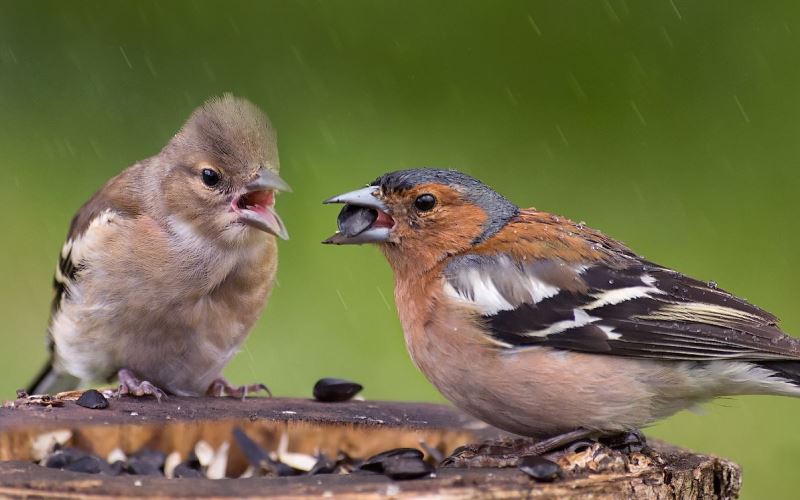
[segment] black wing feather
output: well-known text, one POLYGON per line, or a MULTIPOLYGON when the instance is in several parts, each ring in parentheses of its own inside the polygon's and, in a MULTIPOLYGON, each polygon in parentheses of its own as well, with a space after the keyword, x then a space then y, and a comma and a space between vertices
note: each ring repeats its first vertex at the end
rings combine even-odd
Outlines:
MULTIPOLYGON (((719 288, 714 284, 705 283, 651 263, 631 260, 622 266, 596 265, 586 268, 579 274, 586 286, 579 290, 563 290, 534 304, 530 301, 517 305, 511 310, 492 311, 481 316, 486 327, 498 344, 513 348, 537 345, 569 350, 625 356, 679 360, 696 360, 737 359, 757 361, 787 359, 800 359, 800 342, 779 330, 775 316, 719 288), (607 303, 597 302, 604 297, 608 298, 630 289, 632 297, 607 303), (591 322, 577 322, 576 310, 591 316, 591 322), (571 321, 574 325, 549 331, 555 324, 569 325, 571 321), (652 293, 634 293, 651 287, 652 293)), ((504 278, 508 271, 501 269, 491 270, 491 261, 483 258, 481 271, 491 280, 493 271, 504 278)), ((449 280, 453 287, 463 286, 463 281, 449 280)))

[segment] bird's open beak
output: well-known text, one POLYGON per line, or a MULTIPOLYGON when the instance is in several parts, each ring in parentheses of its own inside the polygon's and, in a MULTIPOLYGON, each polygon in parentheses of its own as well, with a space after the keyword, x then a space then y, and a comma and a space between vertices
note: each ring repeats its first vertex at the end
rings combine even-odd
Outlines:
POLYGON ((275 194, 279 191, 292 191, 287 183, 275 173, 262 167, 255 178, 245 186, 244 191, 233 199, 231 206, 232 210, 238 215, 238 221, 242 223, 274 235, 286 240, 289 238, 285 225, 275 210, 275 194))
POLYGON ((336 196, 324 201, 323 204, 338 203, 345 204, 337 217, 338 231, 322 243, 326 244, 356 244, 386 242, 389 238, 390 232, 396 221, 387 213, 387 207, 375 194, 379 188, 372 186, 336 196))

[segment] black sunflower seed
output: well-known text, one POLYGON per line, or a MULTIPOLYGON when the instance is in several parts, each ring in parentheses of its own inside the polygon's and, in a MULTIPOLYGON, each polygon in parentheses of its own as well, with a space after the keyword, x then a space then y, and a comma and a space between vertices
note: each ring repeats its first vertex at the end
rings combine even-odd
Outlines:
POLYGON ((368 458, 358 467, 361 470, 366 470, 376 472, 384 472, 384 463, 389 459, 398 458, 422 460, 424 455, 420 450, 413 448, 396 448, 379 453, 368 458))
POLYGON ((363 462, 362 460, 357 460, 350 456, 345 452, 339 451, 337 455, 335 463, 337 472, 338 471, 349 473, 358 468, 363 462))
POLYGON ((131 456, 130 458, 148 462, 152 464, 158 468, 162 468, 166 460, 166 454, 161 451, 148 448, 142 448, 131 456))
POLYGON ((143 448, 128 458, 125 469, 128 473, 136 475, 161 475, 166 458, 166 455, 160 451, 147 448, 143 448))
POLYGON ((110 464, 107 473, 114 476, 120 475, 124 472, 126 463, 123 461, 119 460, 110 464))
POLYGON ((537 481, 549 482, 554 480, 561 474, 561 468, 557 463, 537 455, 531 455, 520 458, 518 468, 537 481))
POLYGON ((270 475, 283 477, 288 476, 292 476, 304 473, 304 471, 299 471, 284 463, 271 459, 266 451, 265 451, 256 443, 240 428, 235 428, 232 432, 237 443, 250 464, 258 471, 270 475))
POLYGON ((162 471, 151 463, 141 460, 133 459, 129 459, 124 468, 125 472, 134 475, 142 475, 151 476, 162 475, 162 471))
POLYGON ((313 395, 316 400, 324 402, 340 402, 349 400, 362 390, 363 386, 357 383, 343 379, 331 378, 321 378, 315 385, 313 389, 313 395))
POLYGON ((335 472, 337 468, 337 463, 329 458, 328 456, 321 452, 316 463, 308 473, 309 475, 326 474, 330 474, 335 472))
POLYGON ((75 448, 63 448, 57 451, 48 457, 45 462, 45 466, 49 468, 62 469, 78 459, 89 455, 85 452, 75 448))
POLYGON ((80 406, 91 409, 106 409, 109 405, 108 400, 98 391, 93 389, 89 389, 80 396, 76 403, 80 406))
POLYGON ((92 474, 97 474, 108 469, 108 464, 98 457, 91 455, 86 455, 75 460, 64 467, 64 470, 92 474))
POLYGON ((337 218, 337 225, 341 233, 348 237, 352 237, 357 235, 369 228, 378 218, 378 214, 375 209, 347 204, 341 210, 337 218))
POLYGON ((187 466, 196 470, 200 470, 202 466, 194 450, 190 451, 186 461, 184 462, 187 466))
POLYGON ((245 433, 242 429, 237 427, 233 431, 233 437, 247 459, 250 465, 257 469, 263 469, 265 464, 272 461, 266 452, 245 433))
POLYGON ((397 480, 405 480, 419 478, 430 474, 435 470, 432 466, 420 458, 411 458, 404 456, 393 456, 386 459, 383 463, 383 474, 392 479, 397 480))
POLYGON ((194 468, 187 463, 181 463, 175 467, 173 473, 173 477, 178 478, 202 478, 203 476, 202 472, 194 468))

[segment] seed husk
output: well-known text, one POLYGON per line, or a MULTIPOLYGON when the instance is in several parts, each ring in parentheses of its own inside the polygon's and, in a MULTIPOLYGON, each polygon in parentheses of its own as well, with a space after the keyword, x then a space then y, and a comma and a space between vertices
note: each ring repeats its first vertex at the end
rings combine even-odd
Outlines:
POLYGON ((229 443, 226 441, 220 445, 206 471, 206 477, 210 479, 221 479, 225 478, 227 468, 229 447, 229 443))
POLYGON ((202 467, 207 467, 211 462, 214 456, 215 451, 211 445, 205 441, 201 440, 195 444, 194 450, 194 454, 197 460, 202 467))
POLYGON ((177 466, 181 463, 181 456, 179 452, 173 451, 166 457, 163 468, 165 477, 170 478, 174 478, 174 471, 177 466))
POLYGON ((70 430, 57 430, 38 435, 33 441, 31 448, 31 452, 32 458, 36 461, 40 461, 44 459, 56 449, 59 447, 64 445, 71 439, 73 434, 70 430))
POLYGON ((277 451, 277 455, 278 461, 282 462, 299 471, 306 472, 310 471, 316 463, 316 458, 307 454, 288 451, 289 447, 289 438, 287 432, 283 432, 280 439, 277 451))
POLYGON ((120 448, 116 448, 110 452, 106 458, 106 461, 111 464, 119 461, 124 462, 128 459, 126 455, 120 448))

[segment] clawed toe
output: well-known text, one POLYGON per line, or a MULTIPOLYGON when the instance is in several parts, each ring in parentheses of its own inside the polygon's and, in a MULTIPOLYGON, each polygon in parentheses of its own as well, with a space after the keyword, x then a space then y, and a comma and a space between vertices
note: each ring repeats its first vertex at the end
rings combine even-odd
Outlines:
POLYGON ((138 379, 129 369, 121 369, 118 373, 118 377, 120 383, 115 395, 120 398, 123 395, 130 395, 139 397, 148 396, 154 396, 159 403, 163 397, 165 400, 167 397, 165 392, 148 381, 138 379))
POLYGON ((539 441, 530 442, 528 446, 523 449, 519 450, 523 455, 543 455, 547 453, 562 449, 576 442, 583 442, 594 433, 587 429, 576 429, 576 430, 568 432, 539 441))
POLYGON ((578 429, 542 440, 536 440, 520 438, 516 439, 504 439, 462 446, 455 451, 440 464, 444 467, 509 467, 516 466, 523 457, 532 456, 573 454, 599 444, 625 454, 643 451, 647 446, 644 435, 637 430, 615 434, 604 435, 595 440, 597 433, 586 429, 578 429))
POLYGON ((207 391, 207 395, 218 397, 232 397, 238 399, 245 399, 247 395, 265 391, 269 397, 272 397, 272 393, 266 385, 260 383, 238 386, 233 386, 223 377, 212 382, 207 391))
POLYGON ((579 429, 539 441, 524 438, 485 442, 485 443, 464 446, 458 449, 441 463, 443 467, 509 467, 516 466, 521 458, 530 455, 544 455, 562 449, 576 442, 585 443, 586 438, 592 435, 592 431, 584 429, 579 429))
POLYGON ((634 431, 625 432, 617 434, 600 437, 599 442, 615 450, 628 454, 635 452, 640 452, 647 448, 646 438, 642 432, 638 430, 632 430, 634 431))

